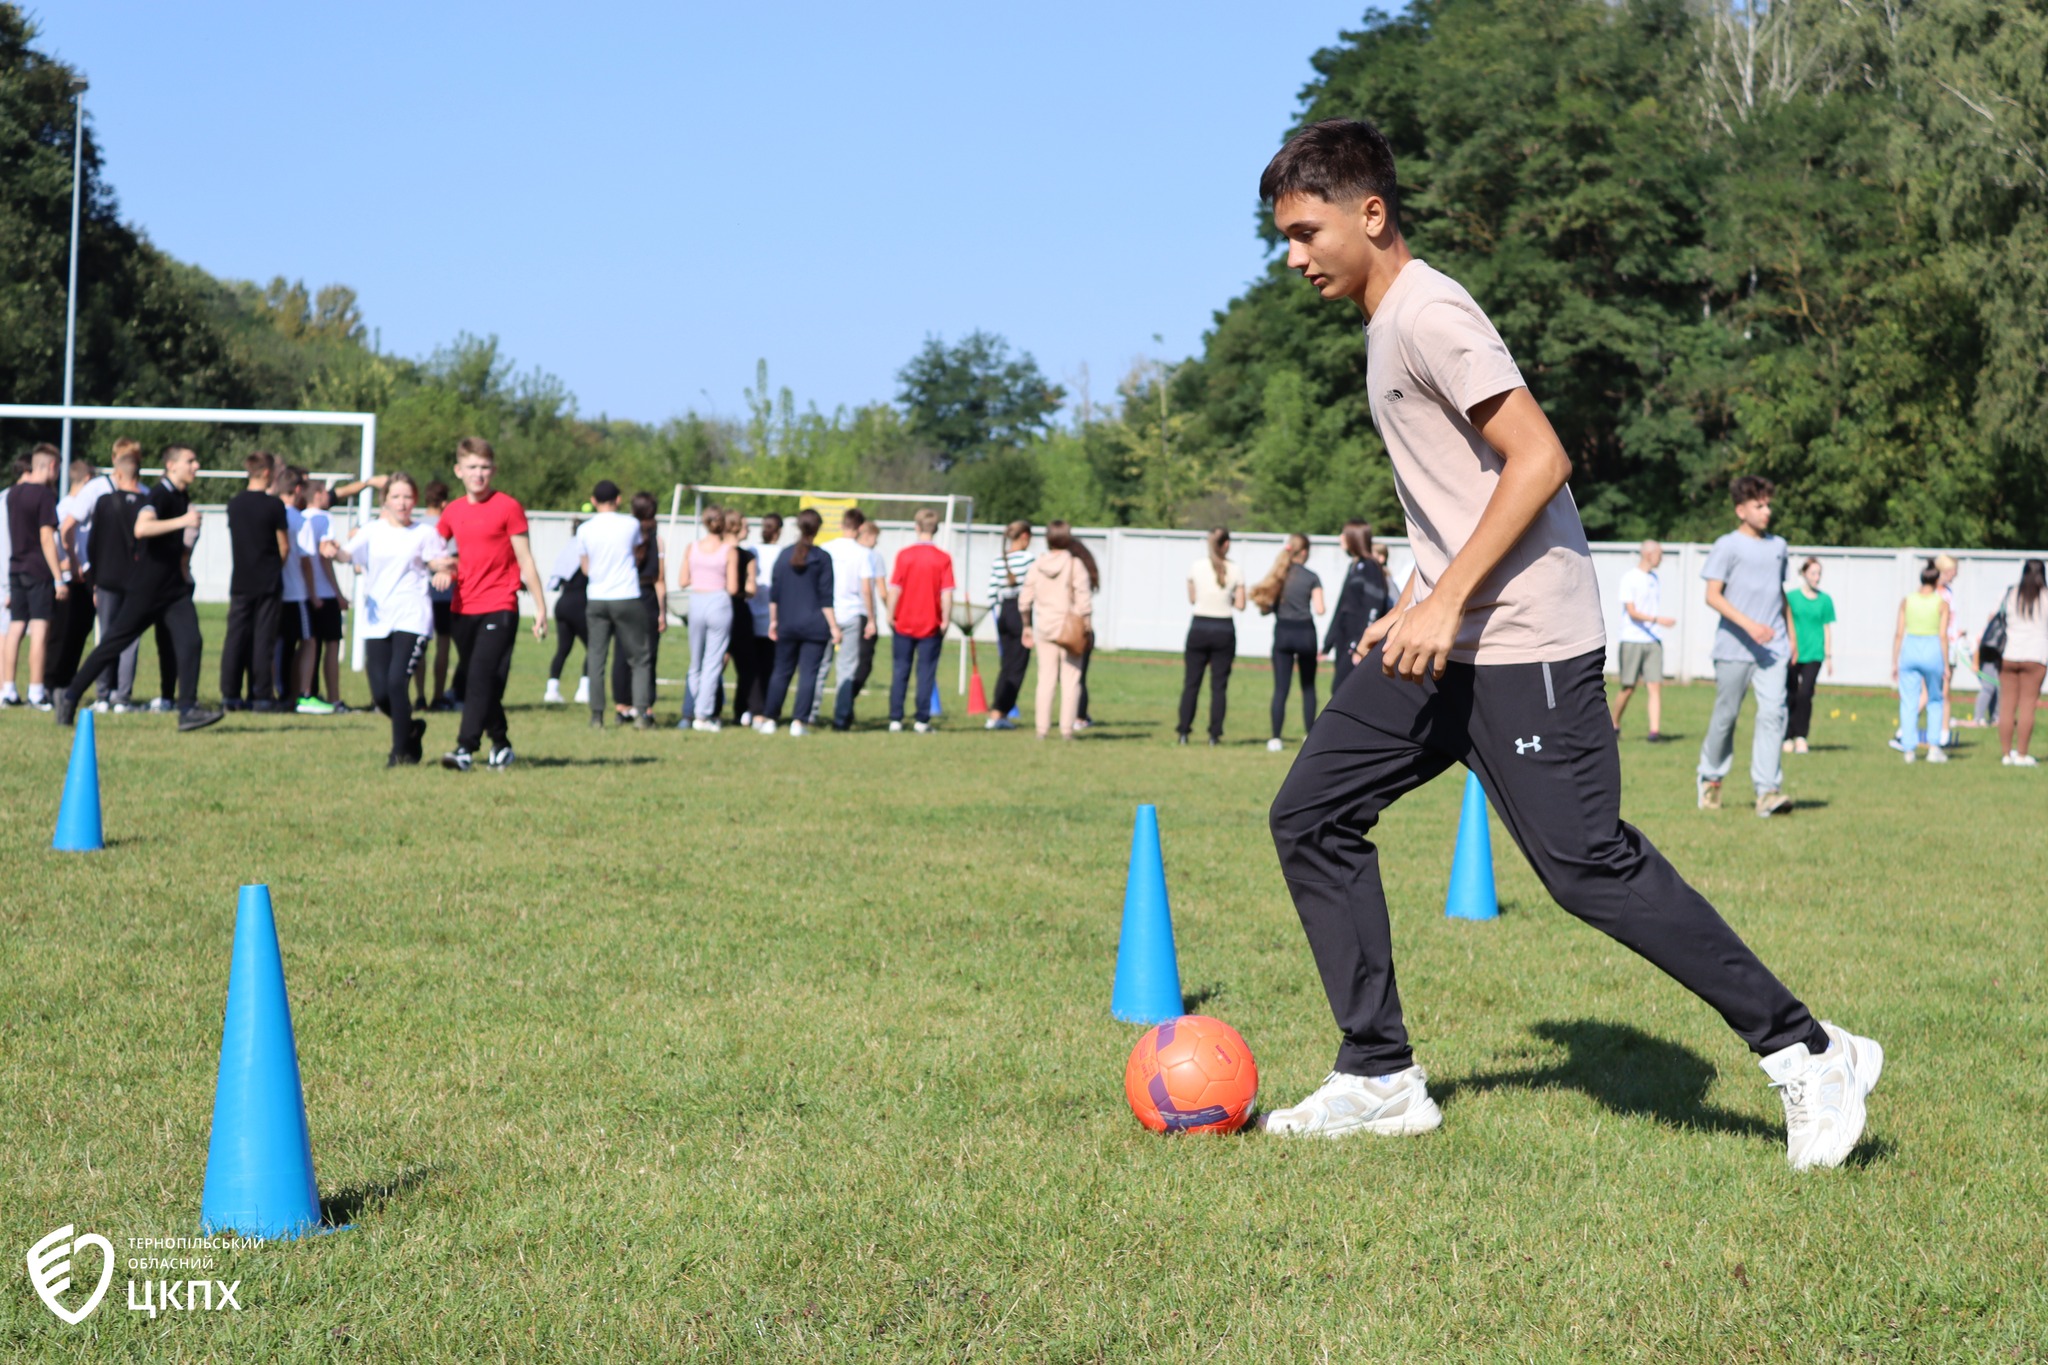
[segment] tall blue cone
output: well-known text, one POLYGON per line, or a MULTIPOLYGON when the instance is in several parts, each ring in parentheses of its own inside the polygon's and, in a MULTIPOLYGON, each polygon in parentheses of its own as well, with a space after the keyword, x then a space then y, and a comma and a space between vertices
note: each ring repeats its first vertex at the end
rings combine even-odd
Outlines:
POLYGON ((214 1112, 201 1210, 202 1229, 207 1235, 232 1229, 240 1235, 288 1240, 318 1229, 321 1218, 300 1075, 277 934, 267 885, 244 885, 240 890, 214 1112))
POLYGON ((92 710, 82 709, 76 718, 76 731, 51 848, 58 851, 98 851, 104 848, 102 817, 96 755, 96 743, 92 710))
POLYGON ((1120 1021, 1151 1025, 1185 1014, 1164 871, 1156 808, 1148 804, 1138 806, 1130 855, 1111 1014, 1120 1021))
POLYGON ((1494 873, 1486 796, 1477 776, 1468 770, 1460 821, 1446 900, 1446 917, 1476 920, 1490 920, 1498 917, 1499 911, 1494 873))

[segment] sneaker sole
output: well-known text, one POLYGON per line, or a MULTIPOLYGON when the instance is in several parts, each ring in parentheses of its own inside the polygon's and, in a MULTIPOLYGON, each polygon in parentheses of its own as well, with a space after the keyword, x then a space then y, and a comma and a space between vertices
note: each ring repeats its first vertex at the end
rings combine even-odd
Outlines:
POLYGON ((1280 1129, 1276 1131, 1266 1124, 1271 1115, 1261 1115, 1257 1123, 1261 1130, 1282 1137, 1340 1139, 1360 1135, 1391 1136, 1415 1136, 1436 1130, 1442 1123, 1441 1110, 1433 1100, 1425 1100, 1426 1108, 1419 1108, 1392 1118, 1365 1121, 1340 1127, 1305 1130, 1280 1129))

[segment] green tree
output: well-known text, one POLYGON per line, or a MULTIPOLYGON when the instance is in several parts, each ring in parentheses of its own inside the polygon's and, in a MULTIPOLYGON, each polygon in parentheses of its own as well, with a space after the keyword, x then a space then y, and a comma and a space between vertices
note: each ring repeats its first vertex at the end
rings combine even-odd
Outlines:
POLYGON ((899 372, 899 399, 911 433, 930 447, 934 465, 941 472, 1023 449, 1027 442, 1045 433, 1065 396, 1062 388, 1047 381, 1028 352, 1011 358, 1008 343, 1000 336, 978 330, 950 347, 940 337, 929 337, 917 355, 899 372))

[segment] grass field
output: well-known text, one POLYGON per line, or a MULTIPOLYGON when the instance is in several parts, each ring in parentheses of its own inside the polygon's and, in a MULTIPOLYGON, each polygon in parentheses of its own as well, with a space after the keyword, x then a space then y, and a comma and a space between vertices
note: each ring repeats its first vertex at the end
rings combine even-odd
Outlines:
POLYGON ((1326 1005, 1274 862, 1263 815, 1288 759, 1263 750, 1268 673, 1241 665, 1226 747, 1171 746, 1178 661, 1103 655, 1094 672, 1098 730, 1072 746, 954 726, 929 738, 866 729, 852 736, 589 732, 578 709, 540 709, 542 649, 516 656, 513 772, 384 771, 381 719, 238 718, 183 738, 162 717, 102 717, 98 735, 110 849, 94 856, 46 852, 70 739, 43 715, 0 714, 0 1246, 14 1267, 0 1296, 0 1355, 33 1359, 1122 1360, 2039 1360, 2048 1357, 2048 1049, 2044 1044, 2048 783, 1969 738, 1947 768, 1905 767, 1884 745, 1888 695, 1825 696, 1811 756, 1788 761, 1791 817, 1694 811, 1690 773, 1710 694, 1699 686, 1667 694, 1672 746, 1626 745, 1628 810, 1817 1011, 1882 1040, 1889 1058, 1864 1144, 1846 1169, 1799 1177, 1785 1169, 1779 1103, 1743 1047, 1702 1004, 1550 903, 1497 830, 1501 920, 1448 923, 1441 914, 1460 786, 1447 778, 1407 800, 1382 827, 1409 1023, 1447 1122, 1426 1138, 1301 1145, 1252 1136, 1164 1140, 1139 1130, 1119 1086, 1135 1030, 1107 1015, 1133 806, 1158 803, 1189 1005, 1233 1022, 1259 1056, 1269 1107, 1317 1085, 1335 1045, 1326 1005), (241 1280, 244 1311, 147 1315, 124 1308, 122 1271, 96 1316, 67 1328, 35 1301, 20 1256, 66 1221, 114 1240, 196 1232, 238 883, 274 890, 322 1194, 346 1233, 223 1255, 214 1277, 241 1280))

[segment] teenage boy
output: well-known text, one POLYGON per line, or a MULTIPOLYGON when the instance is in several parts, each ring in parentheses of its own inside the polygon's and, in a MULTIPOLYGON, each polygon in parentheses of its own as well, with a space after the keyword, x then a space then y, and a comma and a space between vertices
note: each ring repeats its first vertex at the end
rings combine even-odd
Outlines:
POLYGON ((838 678, 833 720, 834 730, 851 730, 861 645, 876 635, 875 576, 868 550, 859 542, 859 532, 869 519, 857 508, 848 508, 842 516, 841 534, 823 547, 833 563, 835 591, 834 611, 842 632, 842 643, 826 652, 819 666, 812 722, 826 694, 826 684, 836 657, 838 678))
MULTIPOLYGON (((137 547, 132 528, 148 495, 138 481, 143 447, 131 438, 119 438, 112 447, 112 488, 95 503, 87 539, 87 556, 92 567, 96 617, 101 639, 109 633, 136 572, 137 547)), ((132 643, 95 678, 85 676, 83 682, 98 686, 94 711, 125 713, 132 709, 131 697, 138 645, 132 643)), ((74 678, 84 676, 75 669, 74 678)))
POLYGON ((1875 1044, 1815 1019, 1620 812, 1620 757, 1604 694, 1604 624, 1588 545, 1567 485, 1571 462, 1487 315, 1460 285, 1411 256, 1399 228, 1396 169, 1388 142, 1369 122, 1329 119, 1302 130, 1274 157, 1260 181, 1289 262, 1327 299, 1351 301, 1365 317, 1367 400, 1390 457, 1417 563, 1391 612, 1369 626, 1353 650, 1360 658, 1305 741, 1269 815, 1279 859, 1343 1038, 1332 1074, 1311 1096, 1263 1120, 1275 1134, 1419 1134, 1441 1124, 1403 1023, 1372 825, 1396 799, 1461 762, 1477 773, 1509 832, 1560 905, 1652 962, 1712 1005, 1757 1053, 1784 1102, 1792 1167, 1839 1165, 1857 1141, 1883 1056, 1875 1044))
POLYGON ((591 728, 604 729, 607 655, 614 636, 629 668, 633 726, 637 729, 652 729, 653 660, 652 645, 653 631, 643 604, 639 568, 646 554, 640 521, 619 511, 622 491, 608 478, 595 485, 591 498, 596 513, 584 521, 574 534, 579 566, 586 577, 586 677, 591 728))
POLYGON ((58 533, 56 485, 60 451, 53 445, 39 444, 31 453, 29 469, 10 491, 7 503, 10 543, 8 565, 11 620, 0 643, 0 704, 18 704, 13 686, 23 636, 29 641, 27 705, 46 712, 52 708, 45 689, 45 673, 51 650, 52 620, 61 624, 68 609, 69 586, 65 580, 58 533))
POLYGON ((275 690, 272 672, 282 611, 283 572, 289 556, 289 523, 284 502, 273 494, 274 461, 267 452, 257 452, 245 458, 246 486, 226 505, 232 561, 227 625, 221 656, 220 684, 224 710, 239 710, 245 705, 259 712, 273 711, 275 690))
POLYGON ((941 649, 955 584, 951 555, 934 544, 940 516, 933 508, 919 508, 915 514, 916 542, 899 553, 889 580, 888 596, 892 625, 892 676, 890 690, 890 732, 901 732, 905 708, 905 695, 915 661, 914 732, 928 733, 941 649))
POLYGON ((1612 710, 1613 727, 1619 732, 1623 714, 1638 685, 1646 688, 1649 726, 1647 741, 1661 743, 1661 682, 1664 670, 1660 629, 1676 626, 1675 618, 1661 615, 1661 580, 1657 572, 1664 554, 1660 542, 1646 539, 1640 546, 1638 564, 1623 574, 1618 594, 1623 616, 1619 645, 1619 691, 1612 710))
POLYGON ((503 702, 519 620, 518 595, 523 584, 535 603, 534 638, 547 638, 547 602, 531 552, 524 508, 509 495, 494 489, 495 453, 487 440, 466 436, 458 442, 454 472, 465 494, 444 507, 437 528, 444 540, 453 543, 458 562, 454 584, 453 635, 461 656, 462 708, 457 747, 442 758, 444 768, 468 772, 486 734, 493 740, 487 766, 502 772, 515 761, 503 702))
MULTIPOLYGON (((330 561, 321 554, 320 544, 334 538, 331 511, 334 495, 326 480, 312 480, 305 486, 306 506, 300 531, 300 551, 305 558, 313 585, 308 606, 312 630, 313 658, 306 695, 319 698, 316 704, 320 714, 347 714, 350 709, 342 700, 340 689, 340 649, 344 634, 344 615, 350 603, 341 591, 330 561), (324 676, 324 698, 316 691, 324 676)), ((357 482, 355 489, 369 486, 367 482, 357 482)))
POLYGON ((1702 570, 1706 605, 1721 616, 1711 653, 1716 675, 1715 705, 1701 748, 1697 773, 1697 805, 1705 811, 1722 808, 1721 784, 1733 765, 1735 729, 1745 691, 1754 690, 1757 703, 1752 748, 1751 776, 1757 817, 1766 818, 1791 809, 1792 801, 1782 793, 1781 744, 1786 730, 1788 662, 1797 648, 1790 631, 1785 591, 1790 555, 1785 539, 1768 534, 1774 485, 1757 475, 1743 475, 1730 484, 1738 528, 1715 541, 1702 570))
POLYGON ((160 624, 168 630, 176 664, 176 698, 180 732, 201 729, 222 719, 220 709, 199 709, 196 698, 202 643, 189 574, 189 545, 200 527, 200 512, 189 504, 188 489, 200 469, 198 457, 191 448, 173 444, 162 452, 163 477, 139 507, 131 532, 138 549, 118 613, 56 703, 57 723, 71 725, 87 680, 96 678, 146 631, 160 624))
POLYGON ((94 579, 89 544, 93 513, 99 499, 112 490, 112 480, 98 473, 91 459, 81 457, 71 461, 69 491, 57 504, 59 551, 68 575, 69 593, 59 613, 63 620, 53 629, 45 684, 53 690, 69 685, 94 629, 94 579))

